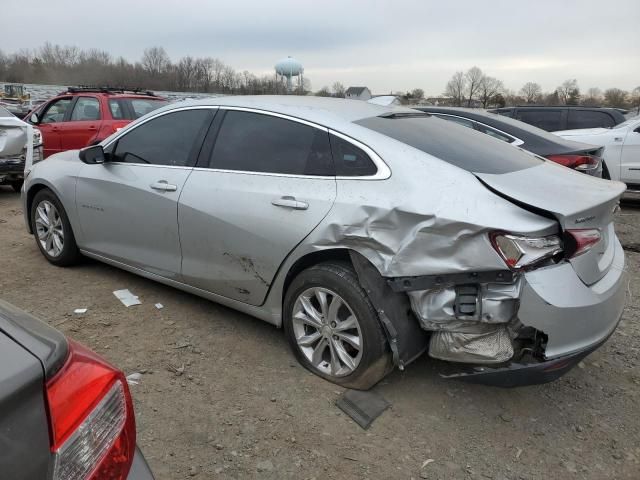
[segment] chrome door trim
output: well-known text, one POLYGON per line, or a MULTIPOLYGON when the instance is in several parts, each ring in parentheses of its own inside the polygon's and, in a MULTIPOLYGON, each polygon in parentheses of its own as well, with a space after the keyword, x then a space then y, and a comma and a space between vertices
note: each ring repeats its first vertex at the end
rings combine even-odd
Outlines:
POLYGON ((445 113, 431 113, 432 115, 437 116, 443 116, 454 117, 462 119, 482 125, 486 127, 494 130, 510 138, 514 139, 514 141, 508 143, 514 146, 519 146, 525 143, 524 141, 513 135, 503 131, 493 126, 489 125, 477 120, 462 116, 453 114, 445 113))

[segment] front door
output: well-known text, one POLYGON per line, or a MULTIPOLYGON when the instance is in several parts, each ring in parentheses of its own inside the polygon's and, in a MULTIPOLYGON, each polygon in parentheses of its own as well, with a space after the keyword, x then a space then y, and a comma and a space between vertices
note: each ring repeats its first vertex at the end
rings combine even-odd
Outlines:
POLYGON ((44 156, 45 158, 51 155, 62 151, 61 138, 61 127, 70 115, 69 107, 71 106, 74 97, 64 97, 52 101, 43 109, 42 114, 39 119, 38 128, 42 132, 44 156))
POLYGON ((631 188, 640 189, 640 121, 630 127, 623 144, 621 158, 621 180, 632 186, 631 188))
POLYGON ((101 116, 99 99, 95 97, 83 96, 76 98, 69 120, 64 122, 59 126, 60 130, 61 148, 65 150, 80 149, 86 147, 96 137, 101 126, 101 116))
POLYGON ((254 305, 262 304, 279 267, 286 257, 321 221, 332 207, 336 194, 336 186, 328 132, 299 122, 265 114, 230 110, 216 117, 216 125, 224 114, 215 145, 206 154, 204 168, 196 168, 188 179, 179 202, 178 217, 183 258, 182 273, 185 282, 205 290, 254 305))
POLYGON ((87 165, 82 168, 77 184, 76 201, 82 232, 81 248, 89 251, 168 278, 178 279, 180 275, 181 256, 177 216, 177 203, 189 176, 204 134, 213 114, 210 109, 188 109, 167 113, 136 126, 107 146, 105 150, 108 162, 102 165, 87 165))

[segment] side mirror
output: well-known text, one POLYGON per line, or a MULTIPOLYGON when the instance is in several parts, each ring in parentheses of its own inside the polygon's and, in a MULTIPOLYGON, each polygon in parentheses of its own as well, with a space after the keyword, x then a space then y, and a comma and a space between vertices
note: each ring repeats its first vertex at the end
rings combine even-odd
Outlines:
POLYGON ((106 159, 102 145, 95 145, 83 149, 79 151, 79 156, 82 162, 86 164, 102 164, 106 162, 106 159))
POLYGON ((40 120, 37 113, 32 113, 29 118, 30 123, 34 124, 35 125, 39 124, 40 120))

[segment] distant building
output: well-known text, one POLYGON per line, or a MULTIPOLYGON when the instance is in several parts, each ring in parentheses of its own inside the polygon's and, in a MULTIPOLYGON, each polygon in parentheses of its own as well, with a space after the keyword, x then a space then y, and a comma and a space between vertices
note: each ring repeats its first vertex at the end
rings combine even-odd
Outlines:
POLYGON ((350 99, 361 100, 366 101, 372 98, 371 91, 366 87, 349 87, 345 92, 345 98, 350 99))

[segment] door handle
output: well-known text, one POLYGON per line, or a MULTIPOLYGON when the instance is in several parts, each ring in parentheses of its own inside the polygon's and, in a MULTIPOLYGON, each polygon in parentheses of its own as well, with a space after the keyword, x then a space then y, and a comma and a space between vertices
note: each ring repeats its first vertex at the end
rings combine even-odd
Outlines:
POLYGON ((280 207, 295 209, 300 210, 307 210, 310 205, 306 202, 296 200, 296 198, 292 196, 282 196, 282 197, 272 200, 272 205, 280 207))
POLYGON ((88 126, 88 130, 94 131, 97 130, 97 126, 93 125, 89 125, 91 126, 88 126))
POLYGON ((160 180, 160 181, 150 184, 150 188, 160 191, 173 192, 177 190, 177 186, 176 185, 170 184, 165 180, 160 180))

